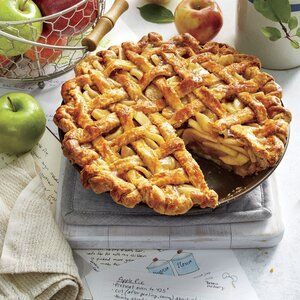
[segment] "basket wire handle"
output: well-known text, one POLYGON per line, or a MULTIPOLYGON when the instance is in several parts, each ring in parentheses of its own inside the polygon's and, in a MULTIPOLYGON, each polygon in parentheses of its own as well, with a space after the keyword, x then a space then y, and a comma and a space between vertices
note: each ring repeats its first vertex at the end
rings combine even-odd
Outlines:
POLYGON ((129 6, 127 1, 125 0, 115 0, 112 6, 108 12, 102 16, 101 16, 92 32, 82 40, 82 45, 86 47, 88 51, 92 51, 96 50, 97 47, 102 38, 113 28, 116 22, 121 15, 127 10, 129 6))

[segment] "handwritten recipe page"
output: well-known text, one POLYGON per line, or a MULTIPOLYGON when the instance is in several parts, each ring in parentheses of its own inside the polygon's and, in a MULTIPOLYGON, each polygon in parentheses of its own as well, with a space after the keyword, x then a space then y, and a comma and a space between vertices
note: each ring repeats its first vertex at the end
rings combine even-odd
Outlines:
POLYGON ((91 298, 85 298, 94 300, 111 299, 146 300, 155 299, 209 300, 214 299, 234 299, 253 300, 258 299, 244 272, 238 262, 232 250, 202 250, 198 251, 178 250, 94 250, 87 251, 79 250, 74 252, 81 257, 90 267, 85 268, 85 273, 81 274, 91 294, 91 298))

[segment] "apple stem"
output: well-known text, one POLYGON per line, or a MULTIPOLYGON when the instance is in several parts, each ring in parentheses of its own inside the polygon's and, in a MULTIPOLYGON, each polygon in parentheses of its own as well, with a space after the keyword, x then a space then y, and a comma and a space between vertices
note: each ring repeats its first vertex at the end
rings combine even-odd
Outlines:
POLYGON ((21 11, 23 11, 27 2, 29 1, 27 0, 25 0, 23 3, 23 4, 20 8, 21 11))
POLYGON ((14 113, 15 112, 17 111, 16 108, 13 103, 10 97, 8 96, 7 98, 10 103, 10 104, 14 113))

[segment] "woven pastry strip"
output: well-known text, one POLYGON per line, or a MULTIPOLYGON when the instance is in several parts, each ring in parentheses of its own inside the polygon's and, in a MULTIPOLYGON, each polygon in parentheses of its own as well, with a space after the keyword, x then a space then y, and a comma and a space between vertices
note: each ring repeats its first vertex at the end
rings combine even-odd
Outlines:
POLYGON ((255 173, 276 164, 283 153, 291 118, 290 114, 281 104, 281 90, 270 75, 260 71, 260 63, 257 58, 237 53, 234 49, 222 44, 212 43, 200 46, 196 40, 187 34, 178 36, 167 42, 163 42, 161 36, 155 33, 151 33, 137 43, 124 43, 119 47, 112 47, 93 56, 89 56, 79 63, 75 70, 77 77, 63 84, 62 95, 65 103, 57 111, 54 119, 57 125, 66 133, 63 143, 64 154, 71 160, 82 167, 81 178, 85 187, 90 187, 97 193, 109 191, 116 202, 131 208, 142 201, 159 213, 173 215, 184 213, 196 204, 202 207, 215 207, 217 203, 217 194, 208 188, 200 168, 186 149, 184 143, 192 150, 243 176, 255 173))

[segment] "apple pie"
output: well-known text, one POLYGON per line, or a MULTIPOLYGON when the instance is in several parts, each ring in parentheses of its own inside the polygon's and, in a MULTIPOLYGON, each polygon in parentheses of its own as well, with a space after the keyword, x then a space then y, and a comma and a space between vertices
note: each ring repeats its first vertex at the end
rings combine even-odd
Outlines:
POLYGON ((215 208, 218 204, 218 195, 208 187, 200 167, 189 152, 194 152, 242 176, 250 175, 275 165, 283 154, 292 114, 281 103, 282 92, 271 76, 261 71, 260 61, 254 56, 240 54, 234 49, 226 45, 212 42, 202 46, 189 34, 179 35, 165 42, 158 33, 150 33, 137 43, 127 42, 86 57, 75 68, 76 77, 66 82, 62 87, 63 104, 57 109, 54 120, 58 127, 65 133, 62 148, 66 157, 81 167, 81 179, 84 187, 90 188, 96 193, 110 192, 115 202, 131 208, 142 202, 160 214, 173 215, 184 214, 194 206, 215 208))

